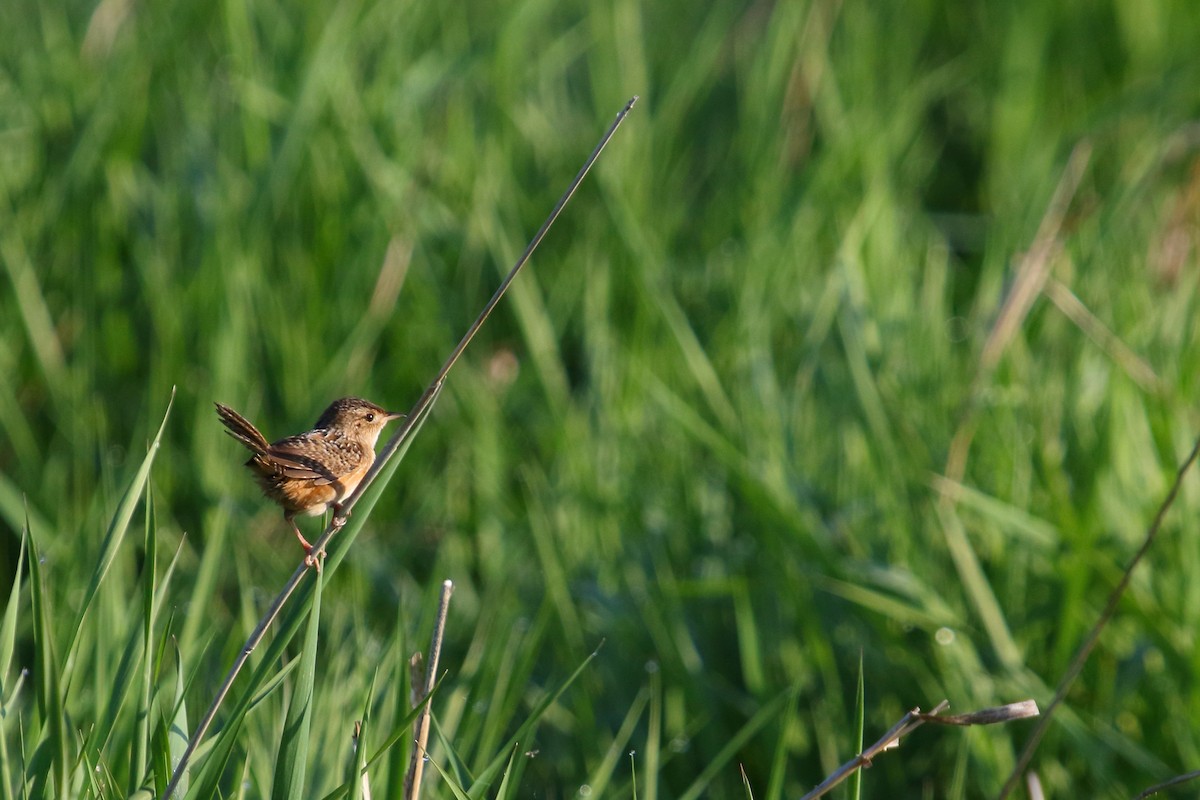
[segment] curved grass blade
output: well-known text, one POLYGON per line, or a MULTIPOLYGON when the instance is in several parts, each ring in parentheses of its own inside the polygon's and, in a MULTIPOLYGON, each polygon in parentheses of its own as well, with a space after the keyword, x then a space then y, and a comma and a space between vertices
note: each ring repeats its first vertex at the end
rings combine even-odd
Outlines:
MULTIPOLYGON (((857 739, 856 753, 861 753, 866 745, 864 740, 865 720, 865 688, 863 668, 863 655, 860 649, 860 655, 857 686, 855 722, 857 739)), ((862 781, 862 770, 858 770, 851 776, 848 788, 850 797, 856 800, 861 799, 862 781)))
MULTIPOLYGON (((191 792, 183 793, 173 788, 172 798, 181 797, 206 799, 219 796, 219 781, 233 753, 242 724, 247 715, 282 685, 284 679, 300 664, 299 659, 294 659, 278 669, 276 673, 265 678, 259 690, 255 693, 248 692, 234 707, 229 720, 213 739, 192 749, 191 756, 197 758, 209 755, 199 772, 199 776, 191 792)), ((177 757, 172 753, 172 774, 177 780, 177 786, 186 784, 188 780, 187 772, 178 768, 186 751, 181 733, 179 745, 183 748, 177 757)), ((265 675, 274 665, 273 661, 265 661, 258 671, 265 675)), ((193 738, 187 742, 189 747, 196 737, 193 733, 193 738)), ((182 708, 181 702, 177 705, 182 708)))
POLYGON ((469 791, 469 796, 475 800, 480 798, 505 764, 503 752, 514 749, 522 740, 526 740, 543 715, 575 681, 598 655, 600 648, 596 648, 555 691, 547 695, 533 710, 527 719, 510 739, 503 751, 479 774, 469 791))
MULTIPOLYGON (((15 644, 17 614, 19 606, 23 569, 28 537, 28 524, 22 535, 14 576, 14 582, 11 588, 3 622, 0 626, 0 704, 3 704, 7 696, 6 688, 8 672, 10 671, 15 644)), ((0 727, 3 723, 3 717, 0 717, 0 727)), ((0 736, 0 744, 4 738, 0 736)))
POLYGON ((770 702, 759 710, 727 743, 687 790, 681 796, 681 800, 694 800, 705 795, 717 773, 729 763, 737 751, 754 735, 783 709, 793 693, 793 689, 788 689, 778 695, 770 702))
POLYGON ((650 691, 644 687, 635 698, 623 722, 601 762, 588 778, 587 783, 593 795, 602 797, 623 754, 629 751, 628 744, 634 733, 650 698, 650 691))
POLYGON ((442 685, 440 681, 422 701, 412 708, 408 714, 398 722, 394 733, 363 764, 355 770, 347 781, 326 795, 322 800, 342 800, 350 795, 352 784, 359 781, 361 775, 386 755, 400 740, 412 737, 412 727, 418 716, 424 708, 426 703, 430 702, 438 693, 442 685))
POLYGON ((66 658, 70 658, 89 608, 123 541, 132 517, 148 481, 150 471, 159 447, 174 402, 175 390, 174 386, 161 424, 136 474, 127 487, 108 528, 100 555, 84 595, 76 624, 66 651, 66 658))
POLYGON ((47 781, 53 785, 56 797, 69 797, 68 772, 71 759, 65 724, 59 665, 54 656, 52 638, 52 615, 47 606, 47 597, 36 540, 27 524, 26 529, 30 547, 30 572, 35 651, 34 671, 37 704, 43 723, 42 737, 33 755, 34 786, 41 786, 44 795, 47 781))
MULTIPOLYGON (((266 685, 255 695, 245 702, 245 714, 253 711, 279 688, 290 674, 299 664, 299 659, 293 659, 285 664, 277 673, 270 677, 266 685)), ((214 749, 215 741, 225 733, 223 729, 217 733, 216 739, 211 739, 203 743, 193 751, 193 758, 201 759, 214 749)), ((189 683, 187 688, 190 688, 192 682, 189 683)), ((237 708, 241 708, 241 702, 237 708)))
MULTIPOLYGON (((187 733, 188 727, 186 705, 184 701, 185 681, 182 656, 177 646, 174 649, 176 668, 176 688, 173 705, 175 712, 167 732, 167 743, 169 756, 172 769, 182 756, 187 744, 187 733)), ((178 785, 178 794, 184 797, 187 793, 188 783, 185 775, 178 785)))
POLYGON ((0 626, 0 800, 12 800, 11 787, 16 784, 15 777, 12 773, 12 763, 8 757, 6 722, 9 716, 8 709, 18 695, 23 679, 23 673, 19 673, 12 686, 8 685, 7 677, 10 670, 15 643, 17 612, 19 604, 23 570, 28 534, 27 528, 22 535, 14 579, 5 613, 3 622, 0 626))
POLYGON ((450 740, 445 735, 436 719, 431 716, 430 720, 431 728, 431 735, 434 736, 443 749, 442 761, 445 769, 451 772, 458 784, 464 785, 469 781, 474 783, 475 777, 467 766, 464 759, 450 740))
MULTIPOLYGON (((504 777, 500 779, 500 787, 496 791, 496 800, 507 800, 516 790, 516 783, 510 790, 509 785, 509 778, 511 778, 515 771, 512 767, 512 762, 517 756, 517 748, 513 747, 511 756, 509 756, 509 764, 504 769, 504 777)), ((521 777, 517 775, 517 783, 521 783, 521 777)))
POLYGON ((319 621, 324 578, 319 572, 316 577, 311 609, 296 682, 288 708, 280 741, 271 796, 277 800, 284 800, 305 795, 305 782, 311 721, 317 650, 319 634, 319 621))
POLYGON ((357 729, 352 759, 350 763, 352 768, 346 776, 346 783, 350 786, 351 794, 351 800, 362 800, 367 783, 366 744, 370 720, 370 712, 376 684, 378 677, 378 665, 372 675, 372 679, 365 697, 363 711, 357 729))
POLYGON ((153 495, 148 493, 146 506, 144 540, 143 548, 145 553, 142 582, 143 594, 142 657, 136 718, 127 793, 132 793, 143 783, 148 763, 151 727, 151 701, 153 694, 153 641, 155 581, 157 553, 157 540, 153 518, 153 495))
MULTIPOLYGON (((455 781, 453 776, 443 770, 441 766, 435 760, 424 754, 425 760, 432 765, 442 778, 445 784, 450 787, 452 793, 457 800, 471 800, 471 796, 455 781)), ((514 747, 508 761, 508 767, 505 768, 505 773, 511 765, 513 756, 515 756, 516 748, 514 747)))
POLYGON ((793 689, 786 711, 783 716, 779 729, 780 733, 777 738, 770 777, 766 793, 767 800, 777 800, 783 796, 783 787, 787 772, 788 758, 788 733, 795 723, 799 693, 795 685, 793 689))

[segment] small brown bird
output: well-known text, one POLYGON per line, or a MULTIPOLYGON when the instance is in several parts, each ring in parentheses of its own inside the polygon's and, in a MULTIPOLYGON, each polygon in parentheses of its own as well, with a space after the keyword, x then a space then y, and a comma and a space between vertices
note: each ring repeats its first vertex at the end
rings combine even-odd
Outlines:
POLYGON ((335 401, 322 413, 313 430, 270 443, 256 427, 237 412, 222 404, 215 403, 216 410, 228 433, 254 453, 246 464, 253 472, 265 496, 279 504, 307 555, 305 563, 320 569, 319 555, 301 533, 294 519, 297 515, 322 515, 331 505, 336 513, 341 511, 341 504, 357 487, 375 460, 374 447, 385 424, 404 415, 389 412, 363 398, 347 397, 335 401))

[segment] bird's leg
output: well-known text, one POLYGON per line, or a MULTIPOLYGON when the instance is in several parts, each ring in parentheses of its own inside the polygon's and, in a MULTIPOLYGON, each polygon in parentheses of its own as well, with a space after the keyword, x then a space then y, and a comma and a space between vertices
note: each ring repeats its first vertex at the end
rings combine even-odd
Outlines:
POLYGON ((324 550, 318 553, 314 553, 314 547, 304 537, 294 519, 289 517, 288 520, 291 524, 294 532, 303 548, 306 550, 306 556, 304 562, 306 566, 310 567, 315 566, 319 574, 321 571, 322 559, 325 554, 324 550))

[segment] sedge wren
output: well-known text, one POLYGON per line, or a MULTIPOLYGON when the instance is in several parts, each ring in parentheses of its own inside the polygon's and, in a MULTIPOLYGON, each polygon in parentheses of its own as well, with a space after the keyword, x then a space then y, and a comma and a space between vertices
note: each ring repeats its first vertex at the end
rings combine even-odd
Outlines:
POLYGON ((332 506, 337 523, 342 503, 357 487, 375 460, 374 448, 385 423, 405 415, 389 412, 363 398, 347 397, 335 401, 323 412, 312 430, 270 443, 254 425, 234 410, 220 403, 215 403, 217 412, 228 433, 253 453, 246 465, 251 469, 265 496, 283 507, 285 520, 290 524, 307 554, 305 564, 320 567, 319 555, 301 533, 294 519, 297 515, 321 515, 332 506))

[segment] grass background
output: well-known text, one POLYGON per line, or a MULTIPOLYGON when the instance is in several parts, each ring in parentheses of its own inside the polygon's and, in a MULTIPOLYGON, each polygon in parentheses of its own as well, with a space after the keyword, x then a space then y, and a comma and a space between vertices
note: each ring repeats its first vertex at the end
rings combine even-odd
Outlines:
MULTIPOLYGON (((295 796, 320 797, 342 782, 352 724, 368 705, 379 731, 398 729, 409 653, 426 647, 440 581, 455 580, 432 755, 468 785, 541 701, 604 640, 602 650, 519 745, 513 796, 743 797, 740 762, 757 797, 794 797, 856 751, 854 696, 862 658, 868 736, 945 697, 957 711, 1033 697, 1044 704, 1132 552, 1198 430, 1197 237, 1200 233, 1200 21, 1188 2, 869 3, 862 0, 732 3, 433 2, 11 3, 0 10, 0 587, 13 584, 26 514, 39 549, 45 622, 37 639, 29 576, 9 603, 14 653, 1 679, 4 797, 39 770, 37 745, 58 738, 75 795, 125 796, 155 764, 137 746, 137 704, 112 702, 149 575, 161 576, 162 603, 141 658, 157 719, 181 691, 194 724, 256 620, 301 555, 276 512, 260 499, 211 409, 215 399, 241 409, 273 438, 306 428, 333 397, 356 393, 401 410, 414 401, 621 105, 635 92, 643 100, 463 362, 322 600, 307 786, 295 796), (1082 144, 1088 155, 1056 236, 1050 279, 1089 310, 1092 327, 1040 296, 988 371, 980 357, 1069 162, 1082 144), (163 417, 172 386, 178 389, 142 504, 81 625, 75 629, 114 514, 163 417), (60 730, 33 691, 41 652, 62 665, 60 730), (963 425, 975 432, 954 502, 941 502, 952 439, 963 425)), ((1125 796, 1200 763, 1198 494, 1194 476, 1033 764, 1054 796, 1125 796)), ((863 797, 994 795, 1030 727, 922 731, 865 775, 863 797)), ((289 701, 277 691, 246 716, 218 786, 223 797, 270 794, 289 701)), ((377 796, 396 796, 404 744, 371 773, 377 796)))

